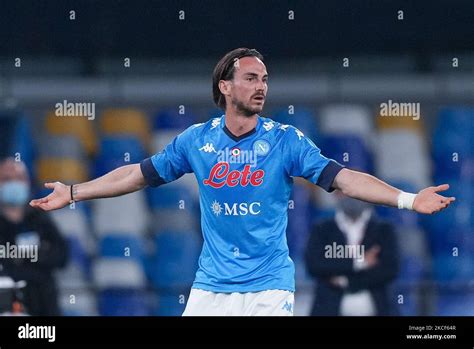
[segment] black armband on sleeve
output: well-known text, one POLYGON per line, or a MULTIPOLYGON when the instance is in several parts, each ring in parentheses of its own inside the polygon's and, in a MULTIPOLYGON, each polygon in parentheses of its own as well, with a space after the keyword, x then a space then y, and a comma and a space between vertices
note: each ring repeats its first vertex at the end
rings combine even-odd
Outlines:
POLYGON ((328 192, 331 192, 335 190, 335 189, 332 185, 336 176, 344 167, 335 161, 334 160, 330 160, 329 162, 323 170, 320 175, 316 184, 328 192))
POLYGON ((156 170, 152 163, 151 158, 147 158, 140 162, 140 168, 147 184, 152 187, 156 187, 160 185, 165 184, 166 182, 159 174, 156 170))

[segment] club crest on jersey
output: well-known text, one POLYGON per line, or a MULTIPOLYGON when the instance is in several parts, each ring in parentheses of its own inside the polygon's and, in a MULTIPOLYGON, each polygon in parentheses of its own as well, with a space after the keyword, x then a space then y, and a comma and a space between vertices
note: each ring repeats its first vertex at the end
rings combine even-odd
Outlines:
POLYGON ((260 186, 263 182, 265 172, 261 169, 251 172, 251 165, 245 165, 243 171, 235 170, 229 171, 230 167, 229 163, 225 162, 219 162, 213 166, 210 172, 209 177, 203 180, 203 185, 208 185, 214 188, 221 188, 225 186, 234 187, 239 185, 245 187, 249 184, 253 186, 260 186))
POLYGON ((270 144, 268 141, 264 140, 256 140, 253 145, 253 149, 254 153, 258 156, 264 156, 268 154, 270 150, 270 144))

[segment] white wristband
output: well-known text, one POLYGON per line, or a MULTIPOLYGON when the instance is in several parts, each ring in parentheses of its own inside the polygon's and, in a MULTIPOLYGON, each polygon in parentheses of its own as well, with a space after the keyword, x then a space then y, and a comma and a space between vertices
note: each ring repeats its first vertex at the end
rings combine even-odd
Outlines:
POLYGON ((403 191, 399 194, 398 199, 398 208, 400 209, 404 209, 413 210, 413 205, 415 198, 417 194, 403 192, 403 191))

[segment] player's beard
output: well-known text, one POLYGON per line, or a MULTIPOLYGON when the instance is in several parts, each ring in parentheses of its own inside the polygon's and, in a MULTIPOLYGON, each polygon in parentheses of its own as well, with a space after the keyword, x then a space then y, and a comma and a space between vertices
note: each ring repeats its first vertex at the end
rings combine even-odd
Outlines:
POLYGON ((252 107, 239 100, 233 98, 232 102, 237 112, 242 115, 248 117, 250 117, 261 112, 263 109, 263 104, 259 107, 252 107))

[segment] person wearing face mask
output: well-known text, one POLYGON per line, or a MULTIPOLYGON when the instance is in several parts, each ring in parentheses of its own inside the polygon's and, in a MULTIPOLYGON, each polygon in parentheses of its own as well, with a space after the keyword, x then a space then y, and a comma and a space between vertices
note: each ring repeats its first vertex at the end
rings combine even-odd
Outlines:
POLYGON ((33 209, 27 204, 30 196, 30 189, 28 173, 24 164, 11 158, 0 160, 0 261, 4 269, 4 273, 16 281, 24 280, 27 284, 23 290, 25 311, 30 315, 41 316, 51 316, 60 315, 57 299, 57 291, 56 284, 53 274, 56 269, 62 267, 66 264, 68 255, 66 242, 54 224, 46 213, 33 209))
POLYGON ((364 202, 339 194, 335 217, 321 222, 315 226, 309 238, 305 255, 305 260, 308 272, 317 280, 311 315, 316 316, 376 316, 395 315, 395 298, 390 298, 388 287, 398 274, 398 249, 393 226, 376 218, 370 205, 364 202))

